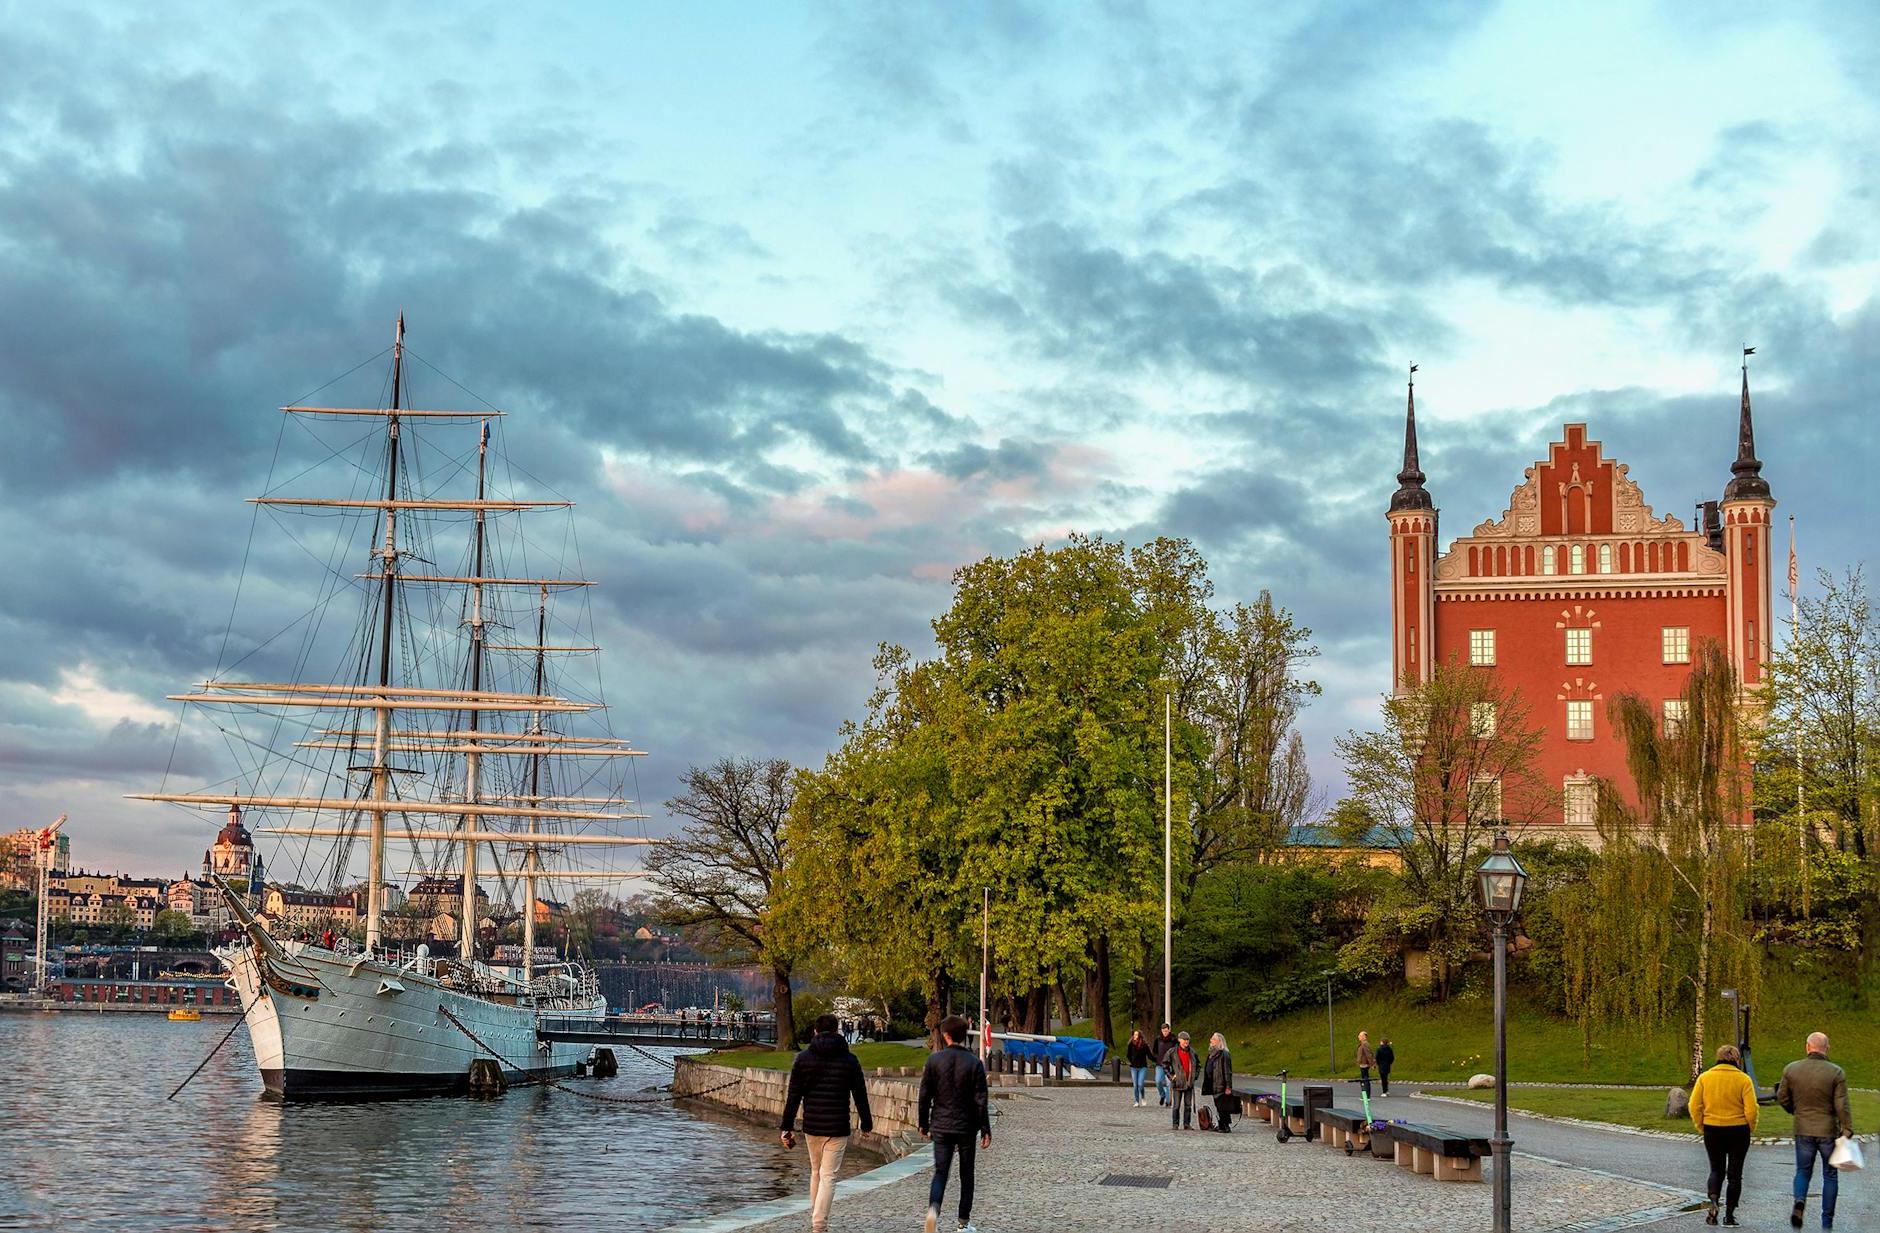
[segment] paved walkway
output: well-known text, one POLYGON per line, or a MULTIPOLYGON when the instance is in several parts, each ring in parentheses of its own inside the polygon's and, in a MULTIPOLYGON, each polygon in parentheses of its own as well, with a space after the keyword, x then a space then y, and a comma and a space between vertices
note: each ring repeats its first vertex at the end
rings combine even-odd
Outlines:
MULTIPOLYGON (((1219 1233, 1223 1230, 1305 1227, 1301 1219, 1320 1214, 1342 1233, 1446 1233, 1490 1227, 1491 1186, 1439 1182, 1402 1171, 1393 1164, 1297 1140, 1281 1146, 1262 1123, 1241 1123, 1233 1135, 1173 1132, 1161 1108, 1132 1108, 1124 1088, 1034 1088, 995 1103, 994 1147, 980 1156, 975 1222, 987 1233, 1126 1228, 1135 1233, 1219 1233), (1172 1178, 1169 1189, 1138 1189, 1099 1184, 1110 1173, 1172 1178)), ((1689 1193, 1614 1170, 1602 1172, 1519 1158, 1513 1224, 1521 1230, 1620 1230, 1665 1217, 1692 1198, 1689 1193)), ((861 1193, 838 1193, 830 1228, 841 1233, 902 1233, 919 1228, 930 1174, 923 1170, 861 1193)), ((1448 1106, 1392 1097, 1383 1116, 1408 1116, 1461 1126, 1448 1106)), ((745 1227, 767 1233, 801 1233, 807 1219, 796 1213, 745 1227)), ((942 1227, 953 1227, 950 1203, 942 1227)))

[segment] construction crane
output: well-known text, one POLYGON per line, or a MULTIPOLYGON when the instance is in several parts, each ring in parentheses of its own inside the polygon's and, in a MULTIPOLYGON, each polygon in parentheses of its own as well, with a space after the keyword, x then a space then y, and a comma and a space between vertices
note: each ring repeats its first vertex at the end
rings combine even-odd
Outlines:
POLYGON ((38 904, 36 918, 36 939, 33 992, 41 996, 45 993, 47 969, 48 897, 49 878, 53 857, 56 832, 67 822, 67 815, 62 813, 51 825, 41 829, 35 835, 35 861, 38 872, 38 904))

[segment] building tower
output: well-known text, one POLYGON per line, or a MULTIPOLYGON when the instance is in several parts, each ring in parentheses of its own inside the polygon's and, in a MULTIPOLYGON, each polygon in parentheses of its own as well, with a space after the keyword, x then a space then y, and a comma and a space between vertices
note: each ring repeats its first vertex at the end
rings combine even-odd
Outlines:
POLYGON ((1398 475, 1399 485, 1391 500, 1388 514, 1392 568, 1393 692, 1402 692, 1411 684, 1430 680, 1434 665, 1434 554, 1438 512, 1424 486, 1425 476, 1419 465, 1414 404, 1414 375, 1418 366, 1410 365, 1403 465, 1398 475))
POLYGON ((1739 427, 1738 453, 1720 503, 1728 581, 1728 650, 1742 685, 1753 686, 1761 682, 1771 643, 1771 575, 1770 564, 1773 500, 1769 483, 1761 475, 1762 462, 1756 457, 1750 395, 1747 382, 1747 358, 1755 348, 1744 350, 1739 427))
POLYGON ((221 877, 237 890, 250 894, 264 881, 263 870, 251 837, 242 823, 239 806, 230 805, 226 824, 218 833, 211 849, 204 853, 203 874, 205 881, 211 873, 221 877))

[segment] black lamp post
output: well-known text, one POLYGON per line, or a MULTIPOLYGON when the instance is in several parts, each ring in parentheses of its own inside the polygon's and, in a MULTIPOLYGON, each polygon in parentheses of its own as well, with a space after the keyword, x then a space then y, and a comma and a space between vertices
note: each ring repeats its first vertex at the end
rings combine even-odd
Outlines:
POLYGON ((1509 1165, 1512 1142, 1507 1132, 1506 995, 1507 929, 1518 909, 1528 875, 1510 851, 1508 836, 1505 831, 1496 833, 1491 853, 1477 872, 1478 885, 1482 906, 1494 926, 1495 1126, 1491 1143, 1495 1164, 1493 1233, 1511 1233, 1511 1183, 1509 1165))

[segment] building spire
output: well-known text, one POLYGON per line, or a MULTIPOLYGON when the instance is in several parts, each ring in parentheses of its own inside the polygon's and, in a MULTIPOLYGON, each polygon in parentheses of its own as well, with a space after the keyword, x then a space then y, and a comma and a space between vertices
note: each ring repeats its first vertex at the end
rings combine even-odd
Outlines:
POLYGON ((1742 385, 1739 428, 1738 455, 1731 468, 1733 477, 1725 487, 1723 500, 1767 498, 1771 495, 1769 484, 1760 475, 1762 464, 1756 456, 1750 396, 1747 379, 1747 358, 1756 352, 1754 346, 1743 350, 1742 385))
POLYGON ((1418 368, 1417 364, 1410 364, 1409 375, 1403 467, 1398 476, 1400 486, 1392 497, 1391 511, 1433 508, 1432 498, 1424 488, 1425 476, 1419 465, 1414 404, 1414 375, 1418 368))

